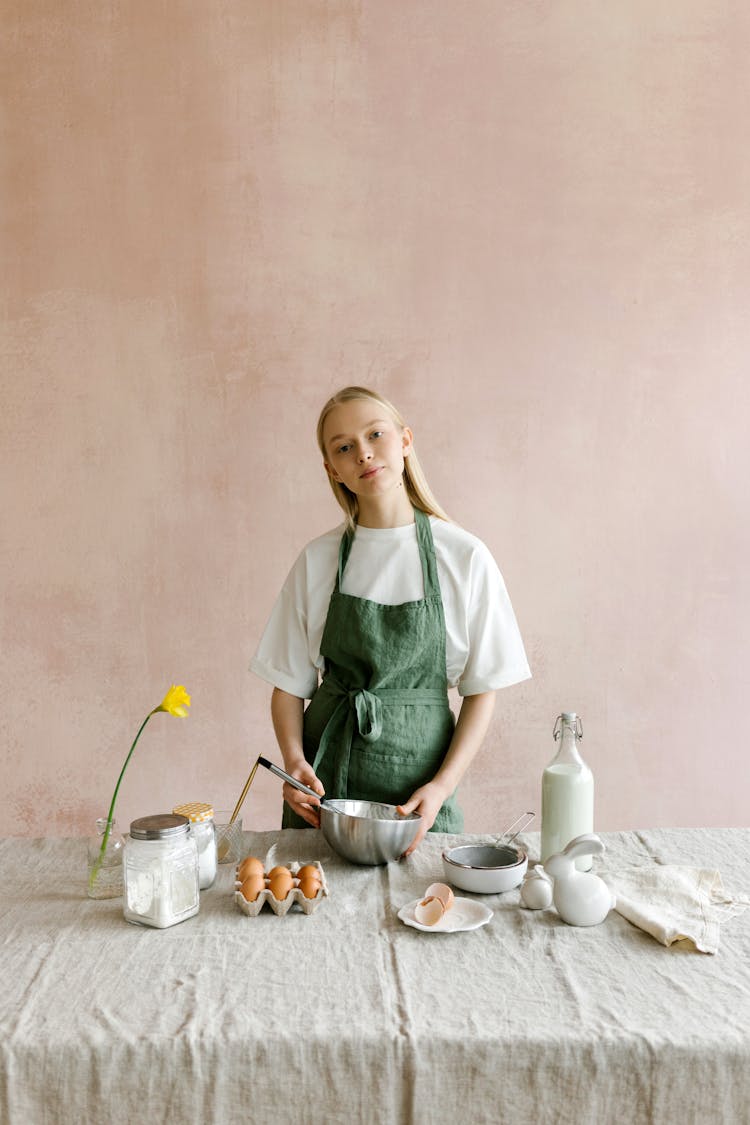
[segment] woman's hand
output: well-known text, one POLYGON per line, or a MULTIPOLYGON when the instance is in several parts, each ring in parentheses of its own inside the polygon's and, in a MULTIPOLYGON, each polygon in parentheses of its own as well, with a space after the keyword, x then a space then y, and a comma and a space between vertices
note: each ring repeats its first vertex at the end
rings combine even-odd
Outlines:
MULTIPOLYGON (((282 788, 282 792, 284 799, 296 813, 312 826, 316 828, 320 828, 319 802, 285 782, 282 788)), ((287 769, 288 773, 312 789, 322 797, 325 791, 323 785, 317 777, 312 767, 306 760, 302 760, 287 769)))
POLYGON ((433 780, 417 789, 403 805, 396 806, 400 815, 407 815, 412 812, 418 812, 422 819, 417 835, 407 850, 403 853, 403 857, 410 855, 418 846, 433 824, 447 796, 443 787, 433 780))

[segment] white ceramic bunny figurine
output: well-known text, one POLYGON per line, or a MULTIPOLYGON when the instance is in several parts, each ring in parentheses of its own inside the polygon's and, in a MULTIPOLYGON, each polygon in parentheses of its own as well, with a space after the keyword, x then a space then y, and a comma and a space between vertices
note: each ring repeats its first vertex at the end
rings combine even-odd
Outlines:
POLYGON ((553 902, 558 912, 566 923, 577 926, 590 926, 603 922, 615 902, 612 892, 601 878, 589 872, 579 872, 574 862, 578 856, 602 854, 605 849, 602 840, 595 834, 585 834, 572 839, 562 852, 548 858, 544 865, 545 872, 554 878, 553 902))

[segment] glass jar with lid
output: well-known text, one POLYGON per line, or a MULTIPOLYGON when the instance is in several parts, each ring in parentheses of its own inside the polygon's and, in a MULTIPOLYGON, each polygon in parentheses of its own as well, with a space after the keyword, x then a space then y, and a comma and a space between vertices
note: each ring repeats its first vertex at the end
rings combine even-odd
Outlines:
POLYGON ((191 835, 188 818, 182 815, 170 814, 157 814, 132 821, 124 852, 124 917, 130 922, 162 928, 181 922, 196 914, 199 908, 199 878, 198 855, 195 838, 191 835))
POLYGON ((217 871, 217 851, 213 805, 201 802, 193 802, 173 807, 173 813, 187 817, 190 823, 190 831, 195 839, 198 853, 199 871, 199 884, 201 891, 213 885, 217 871))

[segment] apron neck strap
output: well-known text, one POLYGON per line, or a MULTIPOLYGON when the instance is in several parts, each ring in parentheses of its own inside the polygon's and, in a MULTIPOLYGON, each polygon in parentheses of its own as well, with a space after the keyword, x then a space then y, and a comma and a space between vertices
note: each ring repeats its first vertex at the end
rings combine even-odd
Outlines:
POLYGON ((342 582, 344 570, 349 556, 354 539, 355 530, 347 527, 340 541, 338 556, 338 566, 335 590, 339 593, 342 582))
POLYGON ((440 597, 440 590, 434 544, 429 517, 426 513, 415 507, 415 517, 419 550, 423 573, 424 593, 425 597, 436 596, 440 597))
MULTIPOLYGON (((440 589, 433 540, 429 518, 426 513, 415 507, 414 511, 418 546, 423 575, 424 592, 425 598, 440 593, 440 589)), ((335 591, 339 592, 342 583, 344 570, 349 557, 355 534, 353 530, 347 529, 342 537, 339 547, 338 566, 335 591)))

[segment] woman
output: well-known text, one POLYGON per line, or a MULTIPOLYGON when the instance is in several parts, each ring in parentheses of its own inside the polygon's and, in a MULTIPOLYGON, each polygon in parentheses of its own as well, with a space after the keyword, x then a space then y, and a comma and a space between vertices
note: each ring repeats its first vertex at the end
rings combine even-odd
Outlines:
MULTIPOLYGON (((290 570, 250 668, 274 686, 271 704, 272 720, 286 770, 321 795, 396 803, 402 813, 419 812, 423 821, 408 854, 416 848, 428 829, 460 833, 464 822, 455 797, 457 785, 482 744, 494 709, 495 690, 531 676, 516 621, 501 575, 484 543, 450 522, 430 492, 414 452, 412 432, 393 405, 371 389, 348 386, 325 404, 318 422, 318 441, 329 482, 346 518, 345 524, 309 543, 290 570), (455 685, 463 698, 457 722, 449 706, 447 690, 455 685)), ((283 827, 319 826, 318 802, 285 783, 283 827)))

